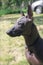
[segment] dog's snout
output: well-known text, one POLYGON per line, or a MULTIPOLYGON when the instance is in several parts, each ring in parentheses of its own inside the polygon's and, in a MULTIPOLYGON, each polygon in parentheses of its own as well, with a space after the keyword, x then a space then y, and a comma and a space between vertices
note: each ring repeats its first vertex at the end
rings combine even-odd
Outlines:
POLYGON ((6 32, 7 34, 8 35, 12 37, 14 36, 12 32, 13 31, 8 31, 6 32))
POLYGON ((9 35, 10 33, 10 31, 5 32, 9 35))

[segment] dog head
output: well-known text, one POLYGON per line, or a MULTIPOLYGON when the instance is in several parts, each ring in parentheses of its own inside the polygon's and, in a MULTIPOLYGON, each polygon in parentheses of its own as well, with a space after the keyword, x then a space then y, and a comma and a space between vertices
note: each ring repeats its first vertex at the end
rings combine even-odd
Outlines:
POLYGON ((24 13, 22 13, 22 18, 21 16, 18 20, 17 18, 17 21, 13 27, 9 30, 7 32, 8 35, 12 37, 14 37, 22 35, 30 35, 31 32, 31 28, 33 19, 33 15, 31 7, 31 5, 28 5, 28 7, 27 16, 24 15, 24 13))

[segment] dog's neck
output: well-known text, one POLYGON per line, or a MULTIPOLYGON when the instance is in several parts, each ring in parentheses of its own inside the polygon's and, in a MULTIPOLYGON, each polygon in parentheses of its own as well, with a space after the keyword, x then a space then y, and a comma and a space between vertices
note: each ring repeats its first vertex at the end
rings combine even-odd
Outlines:
POLYGON ((29 35, 24 35, 24 38, 27 46, 33 44, 35 41, 39 36, 39 34, 35 25, 33 24, 32 23, 31 34, 29 35))

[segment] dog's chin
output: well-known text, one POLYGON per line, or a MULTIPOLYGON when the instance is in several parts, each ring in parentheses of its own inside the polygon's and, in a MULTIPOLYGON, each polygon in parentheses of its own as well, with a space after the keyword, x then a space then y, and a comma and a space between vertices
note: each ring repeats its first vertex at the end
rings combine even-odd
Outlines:
POLYGON ((11 34, 8 36, 13 37, 21 36, 21 34, 17 34, 15 35, 11 34))
POLYGON ((6 32, 8 36, 12 37, 16 37, 22 35, 22 33, 23 32, 19 31, 14 33, 12 32, 6 32))

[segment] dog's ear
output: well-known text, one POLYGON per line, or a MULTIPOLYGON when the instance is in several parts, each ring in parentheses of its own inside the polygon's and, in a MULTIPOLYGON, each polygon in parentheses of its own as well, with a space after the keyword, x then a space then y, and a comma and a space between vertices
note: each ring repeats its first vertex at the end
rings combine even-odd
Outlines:
POLYGON ((32 11, 31 4, 29 4, 28 7, 27 14, 30 19, 34 18, 33 17, 33 12, 32 11))
POLYGON ((21 12, 21 15, 24 16, 25 16, 24 12, 21 12))

